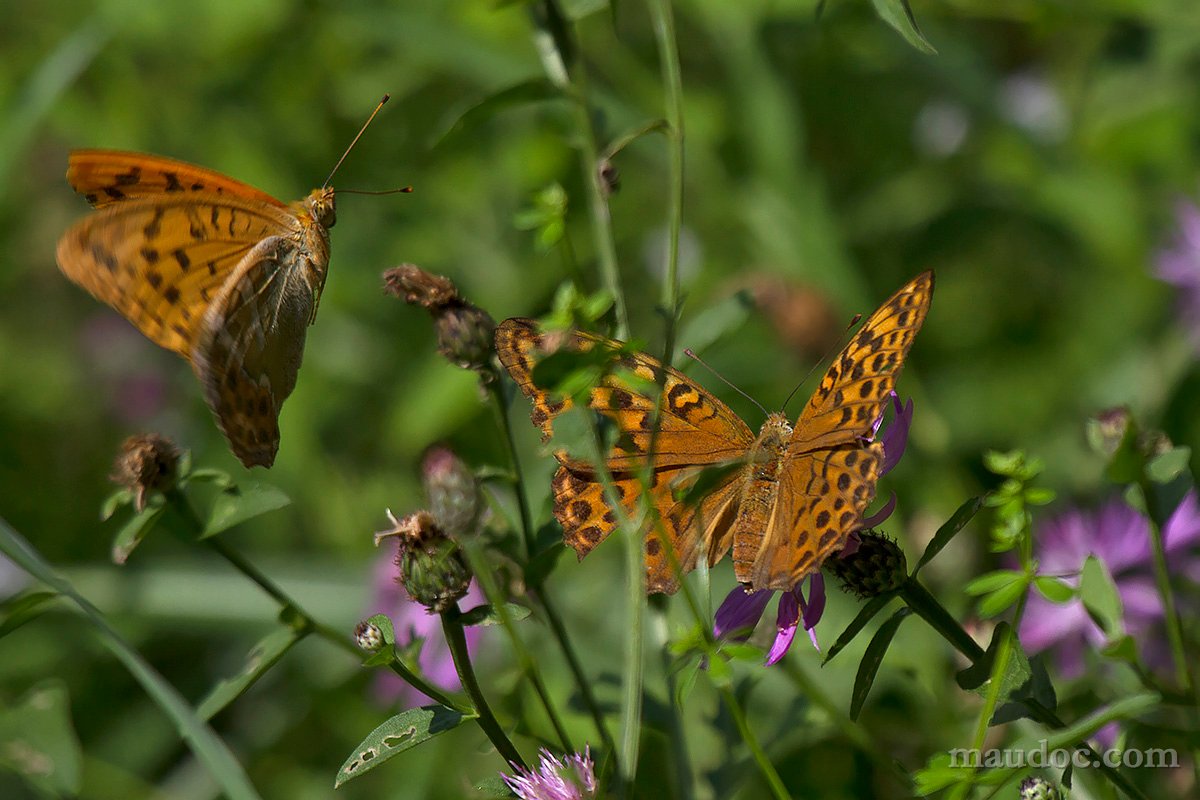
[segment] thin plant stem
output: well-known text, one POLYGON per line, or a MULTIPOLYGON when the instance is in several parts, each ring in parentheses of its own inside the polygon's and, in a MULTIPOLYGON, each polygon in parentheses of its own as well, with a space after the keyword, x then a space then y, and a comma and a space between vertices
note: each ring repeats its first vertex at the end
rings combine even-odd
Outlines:
MULTIPOLYGON (((569 666, 582 699, 593 719, 597 732, 611 756, 615 756, 615 743, 605 723, 603 713, 591 687, 591 682, 586 675, 555 604, 540 583, 529 588, 545 613, 552 633, 569 666)), ((525 489, 524 475, 498 373, 495 379, 489 382, 488 390, 503 432, 515 481, 515 489, 527 559, 532 556, 535 543, 532 518, 525 489)))
POLYGON ((475 542, 460 542, 462 551, 485 596, 500 618, 500 624, 509 638, 511 645, 523 672, 528 678, 565 752, 573 752, 574 748, 559 715, 535 661, 520 636, 505 604, 506 598, 494 581, 489 566, 475 542))
POLYGON ((649 0, 648 5, 654 29, 665 93, 667 127, 665 133, 667 138, 669 162, 668 195, 668 236, 667 259, 661 295, 662 304, 667 317, 667 331, 663 360, 664 364, 669 364, 673 354, 675 321, 678 313, 679 282, 678 277, 678 259, 684 195, 684 124, 682 83, 673 16, 670 0, 649 0))
MULTIPOLYGON (((1163 531, 1153 514, 1147 514, 1150 529, 1156 589, 1163 607, 1165 625, 1174 663, 1176 682, 1190 694, 1196 694, 1197 690, 1191 668, 1185 652, 1182 631, 1182 626, 1171 585, 1164 545, 1163 531)), ((1144 507, 1151 508, 1153 488, 1144 477, 1139 485, 1142 495, 1144 507)))
POLYGON ((460 617, 461 613, 456 604, 440 615, 442 629, 460 680, 478 715, 477 722, 498 752, 511 766, 527 768, 519 752, 497 721, 481 690, 469 658, 464 630, 460 617))
POLYGON ((543 0, 531 7, 535 24, 535 45, 544 70, 551 81, 562 90, 572 109, 581 169, 584 173, 590 219, 602 283, 613 298, 617 339, 628 339, 629 329, 625 300, 621 283, 609 207, 599 168, 599 147, 589 105, 585 74, 575 67, 573 52, 575 47, 569 23, 556 0, 543 0))
POLYGON ((721 686, 720 694, 736 724, 743 739, 746 743, 759 770, 771 791, 772 796, 778 800, 792 800, 783 782, 749 725, 745 714, 730 688, 721 686))
MULTIPOLYGON (((209 537, 202 542, 220 556, 283 607, 290 608, 302 622, 302 634, 312 632, 357 658, 361 659, 363 652, 354 642, 352 637, 318 621, 279 586, 239 552, 217 537, 209 537)), ((474 713, 470 708, 399 663, 394 661, 390 668, 401 678, 436 702, 464 713, 474 713)), ((203 524, 185 495, 177 487, 164 492, 170 506, 187 522, 198 536, 203 530, 203 524)))

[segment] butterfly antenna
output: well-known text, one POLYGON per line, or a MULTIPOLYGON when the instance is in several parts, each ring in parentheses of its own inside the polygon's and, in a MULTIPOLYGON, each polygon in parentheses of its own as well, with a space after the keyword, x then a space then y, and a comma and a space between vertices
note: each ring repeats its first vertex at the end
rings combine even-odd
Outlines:
POLYGON ((831 355, 835 350, 839 350, 843 347, 850 332, 858 323, 862 318, 862 314, 855 314, 850 321, 836 344, 834 345, 823 354, 820 360, 813 365, 803 379, 794 387, 785 400, 783 407, 784 411, 801 386, 807 382, 817 367, 830 359, 831 355))
POLYGON ((384 105, 390 98, 390 94, 385 94, 380 101, 335 165, 331 172, 322 186, 323 189, 328 186, 334 175, 366 129, 384 105))
POLYGON ((728 386, 747 399, 762 411, 765 416, 769 416, 769 412, 757 401, 743 390, 738 387, 709 365, 689 348, 684 350, 684 355, 694 360, 700 364, 728 386))
POLYGON ((365 190, 343 189, 336 190, 338 194, 382 195, 389 195, 399 193, 413 193, 413 186, 406 186, 398 188, 386 190, 365 190))

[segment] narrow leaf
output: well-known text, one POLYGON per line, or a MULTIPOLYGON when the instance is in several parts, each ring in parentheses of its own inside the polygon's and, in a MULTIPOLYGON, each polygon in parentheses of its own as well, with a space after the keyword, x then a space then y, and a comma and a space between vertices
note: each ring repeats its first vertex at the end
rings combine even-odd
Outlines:
POLYGON ((857 673, 851 699, 850 716, 851 720, 857 720, 887 650, 903 619, 912 612, 908 607, 900 608, 886 621, 878 629, 866 649, 857 673))
POLYGON ((41 613, 40 608, 48 602, 58 597, 58 593, 42 591, 31 591, 9 598, 0 604, 0 638, 4 637, 29 621, 38 617, 41 613))
MULTIPOLYGON (((460 618, 462 624, 466 626, 489 626, 499 624, 503 621, 498 611, 492 604, 482 604, 463 613, 460 618)), ((513 621, 522 620, 530 616, 531 612, 527 607, 511 602, 505 603, 503 607, 507 613, 508 618, 513 621)))
POLYGON ((966 525, 975 515, 983 503, 983 497, 973 497, 964 502, 954 513, 948 521, 941 526, 927 546, 923 554, 911 573, 913 577, 943 549, 966 525))
POLYGON ((431 705, 405 711, 391 718, 379 726, 366 737, 339 769, 334 788, 377 767, 396 755, 457 727, 473 717, 439 705, 431 705))
POLYGON ((453 137, 468 131, 487 119, 502 111, 522 105, 554 99, 562 96, 558 89, 545 79, 532 79, 505 88, 486 96, 452 108, 435 127, 437 133, 431 141, 430 149, 438 147, 453 137))
POLYGON ((211 720, 214 716, 244 693, 264 674, 295 644, 302 638, 303 632, 289 626, 275 629, 256 644, 248 654, 245 665, 239 673, 217 683, 197 708, 197 713, 203 720, 211 720))
POLYGON ((116 565, 124 564, 132 552, 157 524, 165 509, 165 500, 160 494, 152 496, 143 510, 135 514, 129 521, 125 523, 114 538, 110 556, 116 565))
POLYGON ((872 618, 888 604, 895 595, 894 592, 875 596, 864 605, 856 616, 843 631, 824 657, 822 665, 826 664, 830 661, 850 643, 872 618))
POLYGON ((1034 585, 1038 592, 1046 599, 1054 603, 1060 604, 1067 603, 1076 596, 1076 589, 1057 577, 1041 576, 1034 579, 1034 585))
POLYGON ((1110 637, 1120 635, 1123 630, 1123 606, 1118 590, 1105 565, 1094 556, 1088 556, 1084 563, 1080 580, 1079 595, 1088 613, 1101 629, 1110 637))

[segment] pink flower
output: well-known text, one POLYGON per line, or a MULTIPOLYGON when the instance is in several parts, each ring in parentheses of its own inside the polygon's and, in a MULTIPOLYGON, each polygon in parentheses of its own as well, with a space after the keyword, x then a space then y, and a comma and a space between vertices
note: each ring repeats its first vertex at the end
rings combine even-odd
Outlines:
POLYGON ((597 796, 597 785, 589 748, 585 747, 584 754, 573 754, 560 759, 554 756, 546 749, 541 750, 538 772, 516 766, 514 776, 500 774, 507 786, 523 800, 589 800, 597 796))

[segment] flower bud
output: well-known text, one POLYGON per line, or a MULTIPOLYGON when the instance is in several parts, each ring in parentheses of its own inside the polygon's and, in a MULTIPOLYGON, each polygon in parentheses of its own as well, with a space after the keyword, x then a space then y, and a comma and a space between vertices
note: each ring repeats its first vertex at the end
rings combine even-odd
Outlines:
POLYGON ((600 161, 597 171, 601 188, 606 197, 613 195, 620 189, 620 175, 616 166, 608 159, 604 159, 600 161))
POLYGON ((180 453, 175 444, 167 438, 157 434, 139 434, 128 437, 122 444, 109 479, 134 493, 134 506, 139 512, 145 509, 147 494, 152 491, 164 491, 174 486, 180 453))
POLYGON ((903 552, 895 541, 885 535, 869 531, 859 531, 857 549, 850 555, 843 557, 835 555, 825 560, 824 567, 840 581, 844 587, 853 592, 861 598, 870 598, 899 588, 907 578, 906 560, 903 552))
POLYGON ((1020 800, 1062 800, 1062 793, 1051 783, 1039 777, 1029 777, 1022 782, 1020 788, 1020 800))
POLYGON ((383 632, 377 625, 364 620, 357 624, 354 631, 354 638, 358 647, 364 651, 371 653, 379 651, 386 644, 383 632))
POLYGON ((412 600, 437 613, 442 613, 450 609, 467 593, 472 575, 456 542, 445 534, 428 511, 419 511, 398 520, 389 511, 388 516, 394 528, 376 534, 376 544, 385 537, 396 536, 399 542, 396 564, 399 570, 398 580, 412 600))
POLYGON ((452 536, 468 535, 474 532, 482 505, 478 483, 472 471, 450 450, 444 447, 434 447, 427 452, 422 465, 422 480, 431 505, 430 512, 438 525, 452 536))
POLYGON ((439 352, 451 362, 460 367, 474 370, 486 377, 491 377, 491 361, 495 323, 488 314, 460 296, 456 286, 447 278, 428 273, 410 263, 385 271, 384 276, 385 290, 411 304, 419 305, 429 310, 434 319, 439 352))

